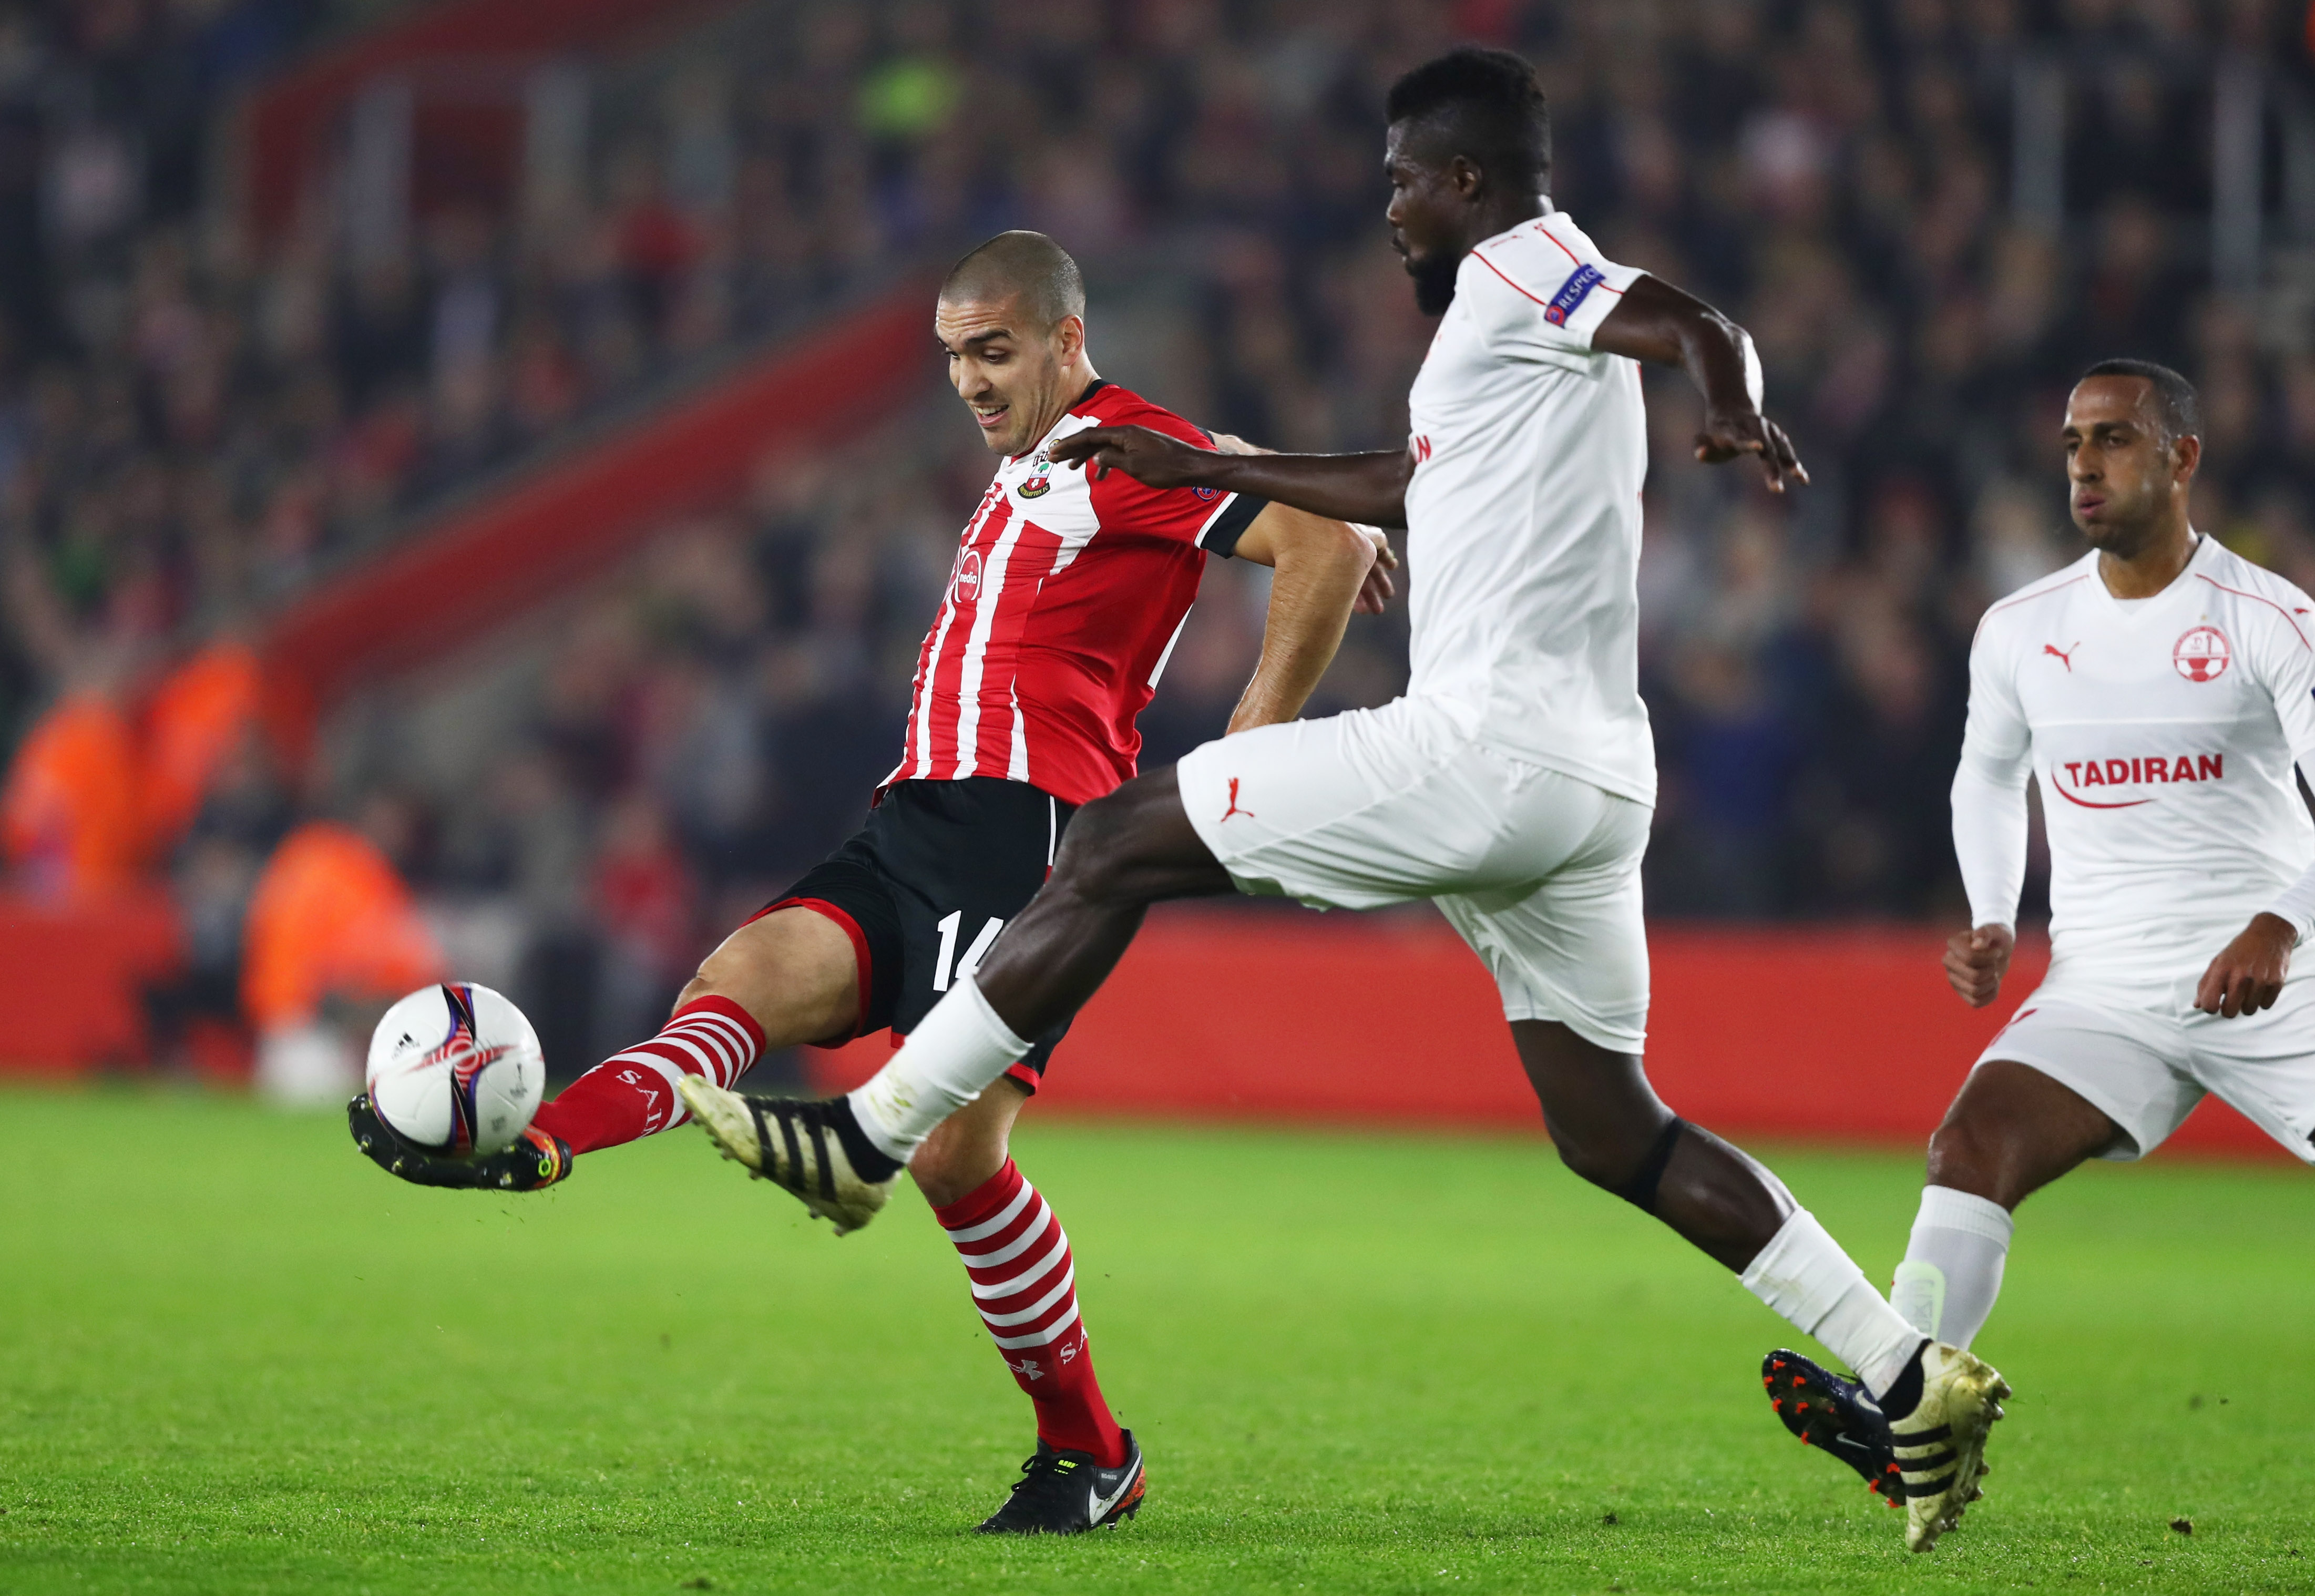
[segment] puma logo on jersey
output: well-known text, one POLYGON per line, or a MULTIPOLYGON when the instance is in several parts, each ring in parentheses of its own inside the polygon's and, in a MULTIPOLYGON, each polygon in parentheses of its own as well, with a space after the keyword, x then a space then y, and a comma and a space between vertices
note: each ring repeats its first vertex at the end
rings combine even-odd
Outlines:
POLYGON ((2064 664, 2071 675, 2071 654, 2080 648, 2080 641, 2078 640, 2065 650, 2060 650, 2055 645, 2045 643, 2044 650, 2045 655, 2056 657, 2064 664))
POLYGON ((1254 812, 1241 808, 1238 802, 1240 778, 1232 777, 1228 779, 1228 804, 1220 821, 1224 821, 1234 816, 1242 815, 1247 818, 1255 818, 1254 812))
POLYGON ((2057 767, 2066 772, 2067 781, 2053 783, 2060 795, 2082 807, 2112 809, 2137 806, 2152 801, 2151 797, 2096 801, 2078 795, 2076 791, 2089 787, 2185 784, 2223 779, 2223 753, 2171 757, 2158 756, 2062 762, 2057 767))

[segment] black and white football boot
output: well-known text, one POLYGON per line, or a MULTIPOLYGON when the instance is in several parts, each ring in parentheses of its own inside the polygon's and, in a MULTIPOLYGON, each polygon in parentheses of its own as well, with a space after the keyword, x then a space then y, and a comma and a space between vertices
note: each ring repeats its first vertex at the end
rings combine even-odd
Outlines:
POLYGON ((2004 1416, 2000 1401, 2012 1393, 1999 1371, 1964 1350, 1926 1339, 1899 1379, 1878 1403, 1857 1381, 1831 1373, 1798 1353, 1779 1350, 1764 1360, 1763 1380, 1778 1414, 1791 1433, 1855 1467, 1875 1493, 1907 1510, 1907 1548, 1929 1552, 1941 1536, 1956 1527, 1967 1505, 1982 1496, 1983 1451, 1991 1424, 2004 1416), (1886 1409, 1903 1409, 1893 1419, 1886 1409))
POLYGON ((1142 1456, 1130 1430, 1122 1432, 1127 1452, 1122 1463, 1109 1469, 1097 1466, 1089 1453, 1055 1450, 1041 1440, 1035 1453, 1022 1465, 1022 1478, 1014 1484, 1007 1503, 977 1528, 980 1534, 1075 1534, 1118 1524, 1137 1515, 1147 1491, 1142 1456))
POLYGON ((527 1129, 511 1147, 499 1153, 462 1160, 439 1157, 406 1144, 377 1115, 365 1093, 351 1099, 348 1112, 350 1131, 359 1151, 387 1172, 412 1184, 437 1188, 518 1192, 537 1191, 568 1179, 576 1160, 567 1143, 534 1127, 527 1129))
POLYGON ((1907 1546, 1913 1552, 1928 1552, 1943 1534, 1956 1529, 1966 1505, 1982 1496, 1982 1480, 1989 1471, 1982 1456, 1991 1425, 2005 1415, 2000 1403, 2012 1390, 1998 1371, 1966 1351, 1941 1343, 1925 1342, 1902 1379, 1883 1395, 1895 1459, 1902 1473, 1909 1518, 1907 1546))
POLYGON ((1764 1357, 1761 1379, 1778 1418, 1795 1438, 1851 1467, 1864 1478, 1870 1492, 1883 1498, 1892 1509, 1903 1506, 1903 1485, 1885 1418, 1860 1381, 1829 1371, 1810 1359, 1791 1350, 1778 1349, 1764 1357))
POLYGON ((838 1237, 865 1226, 886 1204, 903 1166, 868 1141, 846 1099, 812 1100, 757 1096, 727 1091, 696 1075, 685 1075, 678 1088, 690 1113, 727 1159, 741 1164, 754 1177, 767 1180, 797 1197, 813 1215, 830 1219, 838 1237))

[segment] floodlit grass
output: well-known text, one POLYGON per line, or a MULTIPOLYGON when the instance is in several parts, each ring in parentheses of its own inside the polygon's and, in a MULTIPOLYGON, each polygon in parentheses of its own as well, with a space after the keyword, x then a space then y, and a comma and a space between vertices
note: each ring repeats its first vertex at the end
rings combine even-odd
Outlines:
MULTIPOLYGON (((1150 1458, 1149 1507, 1118 1533, 1028 1545, 971 1537, 1032 1441, 1026 1408, 977 1325, 952 1254, 912 1196, 866 1233, 839 1242, 714 1157, 694 1130, 589 1159, 569 1188, 531 1199, 423 1192, 396 1184, 352 1153, 341 1123, 208 1096, 0 1091, 0 1592, 897 1592, 2306 1590, 2315 1586, 2314 1185, 2290 1168, 2092 1168, 2028 1206, 1987 1352, 2019 1392, 1996 1437, 1992 1492, 1937 1554, 1908 1558, 1900 1525, 1848 1472, 1787 1441, 1759 1392, 1758 1357, 1788 1334, 1728 1277, 1628 1209, 1566 1176, 1540 1142, 1029 1122, 1019 1156, 1069 1226, 1104 1384, 1150 1458)), ((1919 1163, 1905 1157, 1786 1152, 1773 1162, 1872 1272, 1886 1277, 1911 1215, 1919 1163)))

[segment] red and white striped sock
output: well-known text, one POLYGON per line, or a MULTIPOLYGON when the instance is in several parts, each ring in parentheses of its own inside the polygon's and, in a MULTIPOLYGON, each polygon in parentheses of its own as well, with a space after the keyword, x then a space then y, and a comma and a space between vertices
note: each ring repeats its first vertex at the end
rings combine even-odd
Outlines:
POLYGON ((761 1029, 742 1006, 728 998, 711 994, 679 1006, 656 1037, 617 1054, 587 1073, 537 1113, 533 1125, 563 1139, 576 1154, 618 1145, 683 1122, 689 1116, 675 1088, 684 1074, 699 1074, 719 1086, 730 1087, 758 1060, 765 1046, 761 1029))
POLYGON ((1126 1456, 1122 1433, 1100 1391, 1074 1288, 1074 1265, 1067 1237, 1051 1208, 1008 1159, 997 1175, 962 1200, 934 1211, 966 1265, 977 1307, 1015 1379, 1034 1405, 1039 1438, 1055 1449, 1090 1453, 1098 1467, 1115 1467, 1126 1456))

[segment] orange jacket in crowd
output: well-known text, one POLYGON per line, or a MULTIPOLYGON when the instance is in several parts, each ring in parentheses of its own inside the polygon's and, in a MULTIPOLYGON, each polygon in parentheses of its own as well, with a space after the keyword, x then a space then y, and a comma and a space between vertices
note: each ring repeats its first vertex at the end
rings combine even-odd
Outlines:
POLYGON ((393 865, 360 832, 335 822, 313 821, 285 838, 260 877, 247 914, 242 998, 247 1017, 260 1032, 301 1024, 313 1019, 324 997, 333 995, 388 1000, 441 977, 443 958, 393 865))
POLYGON ((164 857, 192 825, 220 766, 260 722, 262 673, 256 654, 244 644, 226 641, 205 647, 173 670, 159 686, 146 709, 143 801, 153 857, 164 857))
POLYGON ((107 696, 93 692, 68 695, 40 717, 20 747, 0 796, 0 851, 41 897, 72 902, 101 898, 133 882, 146 864, 163 861, 192 824, 220 765, 260 723, 262 678, 255 653, 239 643, 218 643, 194 654, 163 680, 148 705, 141 741, 129 716, 107 696))
POLYGON ((93 692, 70 695, 51 708, 29 732, 16 756, 0 797, 0 848, 43 898, 80 901, 100 898, 133 883, 146 857, 147 838, 137 740, 127 716, 105 696, 93 692))

